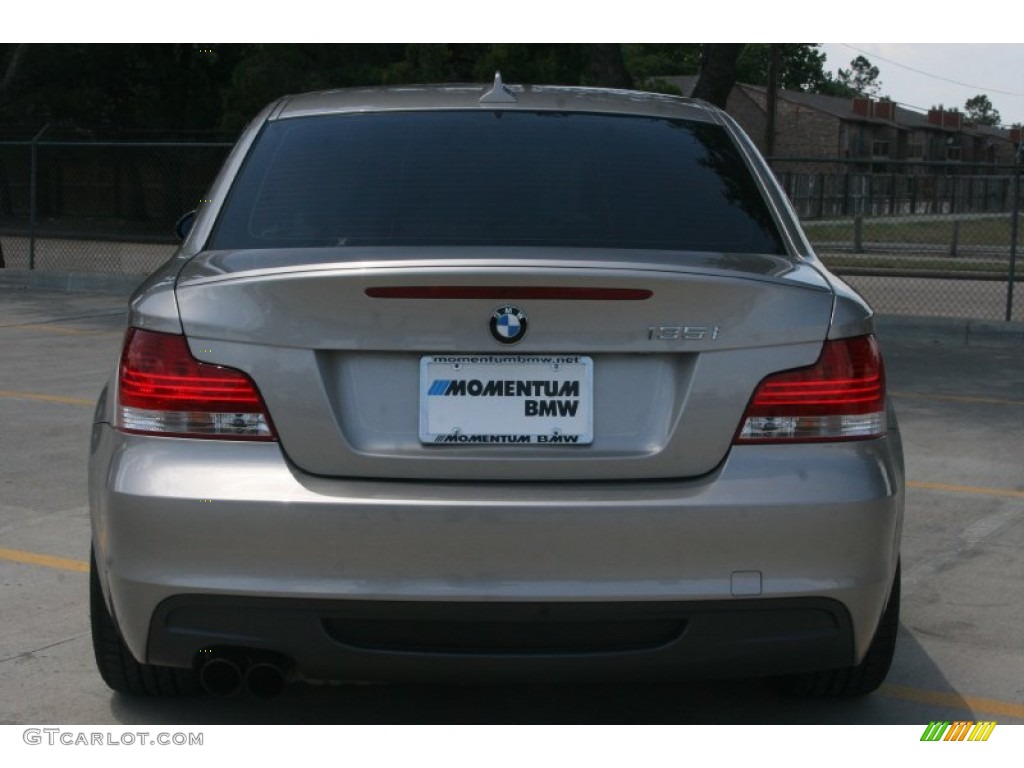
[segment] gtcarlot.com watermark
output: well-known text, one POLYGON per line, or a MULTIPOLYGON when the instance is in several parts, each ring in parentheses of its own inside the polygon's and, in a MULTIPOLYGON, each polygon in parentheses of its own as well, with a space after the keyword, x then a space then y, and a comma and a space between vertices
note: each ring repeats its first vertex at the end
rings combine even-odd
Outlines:
POLYGON ((70 746, 202 746, 204 733, 135 732, 127 731, 117 733, 106 731, 79 731, 68 729, 50 727, 46 728, 26 728, 21 736, 27 745, 70 746))

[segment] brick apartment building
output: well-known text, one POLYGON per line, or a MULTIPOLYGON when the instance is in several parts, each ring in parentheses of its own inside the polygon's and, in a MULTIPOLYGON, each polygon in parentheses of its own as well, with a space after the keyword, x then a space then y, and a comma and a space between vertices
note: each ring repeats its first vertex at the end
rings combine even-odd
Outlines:
MULTIPOLYGON (((904 108, 887 99, 853 98, 780 90, 777 99, 774 157, 779 158, 856 160, 852 168, 869 172, 888 172, 892 160, 951 163, 943 168, 916 165, 907 166, 905 173, 933 173, 983 174, 991 172, 983 166, 1008 166, 1013 164, 1016 146, 1020 141, 1020 129, 1004 129, 968 123, 960 112, 932 108, 927 114, 904 108)), ((764 152, 767 117, 767 88, 737 83, 728 99, 727 110, 764 152)), ((696 76, 663 78, 689 96, 696 83, 696 76)))

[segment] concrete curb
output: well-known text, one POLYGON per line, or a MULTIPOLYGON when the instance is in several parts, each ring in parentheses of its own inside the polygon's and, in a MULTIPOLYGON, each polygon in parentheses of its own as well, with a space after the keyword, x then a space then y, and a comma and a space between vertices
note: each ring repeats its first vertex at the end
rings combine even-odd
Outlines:
POLYGON ((22 269, 1 269, 0 274, 0 288, 21 288, 72 293, 97 293, 129 296, 146 278, 146 274, 133 274, 54 272, 22 269))
POLYGON ((1024 322, 1005 322, 971 319, 891 315, 876 315, 875 320, 876 331, 881 339, 891 338, 895 340, 974 347, 984 347, 1014 349, 1024 349, 1024 322))
MULTIPOLYGON (((1024 349, 1024 322, 1003 322, 972 319, 894 315, 875 315, 875 324, 879 337, 897 340, 962 346, 1024 349)), ((0 274, 0 288, 19 288, 70 293, 96 293, 129 296, 147 276, 143 274, 131 275, 100 273, 47 272, 19 269, 1 269, 0 274)))

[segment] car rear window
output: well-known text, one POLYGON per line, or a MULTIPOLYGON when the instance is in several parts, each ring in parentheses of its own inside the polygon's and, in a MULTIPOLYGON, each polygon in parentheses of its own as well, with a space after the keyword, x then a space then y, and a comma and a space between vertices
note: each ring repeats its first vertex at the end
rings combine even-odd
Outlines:
POLYGON ((509 111, 398 112, 292 118, 269 123, 258 138, 230 192, 209 246, 215 249, 389 245, 473 245, 597 247, 784 254, 784 248, 758 186, 729 136, 717 125, 648 117, 509 111))

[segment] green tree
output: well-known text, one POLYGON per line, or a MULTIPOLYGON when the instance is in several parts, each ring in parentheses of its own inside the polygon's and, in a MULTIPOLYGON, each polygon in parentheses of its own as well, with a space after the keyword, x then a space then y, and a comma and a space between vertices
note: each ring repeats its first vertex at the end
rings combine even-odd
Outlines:
POLYGON ((692 94, 694 98, 703 99, 721 108, 725 108, 730 93, 737 79, 737 65, 739 57, 742 53, 745 44, 725 43, 717 44, 702 44, 700 73, 692 94))
POLYGON ((0 101, 0 121, 8 125, 19 124, 37 130, 45 123, 51 123, 51 136, 61 132, 74 135, 149 136, 157 129, 173 135, 215 128, 221 108, 220 90, 246 46, 214 46, 193 44, 21 44, 0 50, 0 61, 6 61, 4 93, 0 101))
POLYGON ((824 67, 826 56, 820 49, 820 44, 800 43, 775 43, 773 44, 746 44, 737 64, 737 78, 739 82, 757 85, 767 85, 772 47, 777 50, 779 57, 779 88, 808 92, 818 92, 830 78, 824 67))
POLYGON ((446 51, 432 50, 430 46, 406 46, 398 44, 259 44, 251 47, 237 63, 221 93, 222 111, 220 125, 224 130, 237 131, 263 106, 282 95, 322 89, 407 82, 428 82, 434 77, 445 79, 451 62, 446 51))
MULTIPOLYGON (((766 87, 773 46, 779 55, 779 87, 789 90, 824 93, 835 95, 848 95, 853 92, 841 86, 825 68, 826 57, 818 43, 779 43, 771 44, 750 43, 742 45, 736 63, 736 82, 766 87)), ((640 87, 653 90, 675 90, 659 78, 669 75, 694 75, 700 72, 702 46, 698 44, 628 44, 623 46, 627 66, 640 87)))
POLYGON ((587 45, 587 53, 588 63, 584 78, 586 83, 594 86, 615 88, 630 89, 634 87, 634 79, 626 66, 621 44, 615 43, 596 43, 587 45))
POLYGON ((701 45, 697 43, 681 44, 622 44, 623 55, 626 66, 631 74, 637 87, 647 90, 679 94, 679 89, 661 78, 669 76, 679 76, 694 75, 699 72, 701 53, 701 45))
POLYGON ((989 125, 994 126, 1001 124, 1001 117, 999 111, 995 109, 988 96, 984 94, 979 94, 966 100, 964 107, 967 119, 979 125, 989 125))
POLYGON ((29 44, 21 43, 4 47, 10 50, 5 51, 0 60, 5 62, 3 66, 3 75, 0 79, 0 100, 13 93, 18 80, 29 44))
POLYGON ((506 82, 601 86, 629 88, 634 82, 619 43, 599 44, 542 44, 276 45, 255 45, 236 66, 223 93, 223 128, 236 131, 262 106, 282 94, 328 88, 416 83, 461 82, 490 82, 496 70, 502 72, 506 82))
POLYGON ((839 69, 837 73, 837 81, 842 85, 850 89, 855 95, 876 97, 880 95, 882 83, 879 79, 879 68, 875 66, 865 57, 861 55, 850 61, 850 70, 839 69))
MULTIPOLYGON (((765 85, 772 48, 763 44, 319 44, 195 44, 0 44, 0 125, 5 135, 30 136, 48 122, 51 138, 59 135, 164 138, 219 133, 227 137, 239 130, 261 107, 283 94, 338 87, 439 82, 489 82, 496 70, 501 70, 507 82, 602 86, 673 91, 659 76, 701 74, 706 89, 718 78, 716 99, 724 99, 735 81, 765 85)), ((780 61, 779 83, 782 88, 823 91, 838 86, 823 70, 824 57, 817 44, 784 43, 774 45, 780 61)))

